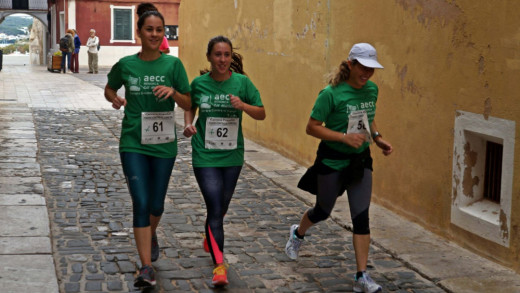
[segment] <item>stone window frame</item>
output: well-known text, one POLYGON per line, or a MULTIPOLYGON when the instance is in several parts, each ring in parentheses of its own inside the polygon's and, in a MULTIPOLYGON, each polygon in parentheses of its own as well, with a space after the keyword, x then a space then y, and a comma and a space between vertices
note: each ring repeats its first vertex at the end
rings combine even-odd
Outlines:
POLYGON ((136 43, 135 30, 135 5, 127 6, 122 6, 110 5, 111 13, 111 26, 110 28, 111 32, 111 36, 110 43, 130 43, 134 44, 136 43), (131 10, 131 15, 130 13, 131 19, 130 21, 131 25, 131 39, 129 40, 119 40, 115 39, 115 34, 114 30, 115 22, 114 10, 116 9, 126 9, 131 10))
POLYGON ((513 184, 515 129, 515 121, 486 116, 464 111, 457 111, 455 119, 454 138, 453 169, 452 174, 453 183, 451 211, 451 223, 461 228, 481 237, 506 247, 510 246, 511 226, 511 211, 513 184), (496 203, 483 198, 484 172, 487 140, 503 145, 502 171, 500 203, 496 203))

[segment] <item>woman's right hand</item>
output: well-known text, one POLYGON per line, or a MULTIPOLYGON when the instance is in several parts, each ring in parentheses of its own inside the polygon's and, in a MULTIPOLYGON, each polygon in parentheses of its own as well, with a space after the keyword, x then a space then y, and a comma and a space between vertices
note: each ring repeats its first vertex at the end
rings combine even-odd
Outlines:
POLYGON ((358 148, 362 146, 365 141, 366 137, 366 135, 364 134, 356 133, 352 133, 350 134, 344 134, 341 140, 344 143, 348 145, 357 149, 358 148))
POLYGON ((112 107, 117 110, 118 110, 122 107, 125 107, 127 103, 126 99, 123 98, 119 96, 115 96, 117 97, 112 100, 112 107))
POLYGON ((197 133, 196 127, 191 124, 189 124, 184 128, 183 135, 188 138, 192 136, 197 133))

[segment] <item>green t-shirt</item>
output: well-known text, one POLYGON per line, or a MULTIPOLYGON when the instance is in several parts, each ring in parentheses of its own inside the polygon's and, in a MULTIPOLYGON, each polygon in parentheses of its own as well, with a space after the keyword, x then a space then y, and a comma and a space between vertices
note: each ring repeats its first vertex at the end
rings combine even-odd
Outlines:
POLYGON ((230 94, 238 97, 246 104, 263 107, 259 92, 247 76, 233 72, 229 79, 222 81, 216 81, 207 73, 197 77, 191 83, 192 93, 191 91, 192 107, 200 109, 196 123, 197 133, 191 138, 192 148, 192 162, 194 167, 218 167, 241 166, 244 161, 244 141, 242 131, 242 111, 233 108, 230 102, 230 94))
MULTIPOLYGON (((346 133, 349 120, 349 116, 353 111, 364 110, 366 111, 369 124, 374 120, 378 95, 378 86, 369 80, 361 89, 356 89, 343 82, 334 87, 329 85, 320 92, 311 113, 312 118, 325 123, 325 127, 335 131, 346 133)), ((360 148, 356 149, 341 142, 331 141, 325 141, 326 144, 335 150, 349 154, 362 152, 369 146, 369 142, 365 142, 360 148)), ((348 166, 350 160, 336 160, 326 159, 322 162, 333 169, 340 170, 348 166)))
MULTIPOLYGON (((158 121, 153 126, 153 130, 145 125, 145 130, 142 130, 142 112, 170 112, 174 110, 175 103, 173 99, 169 98, 165 101, 158 101, 152 91, 155 86, 162 85, 175 88, 180 93, 186 93, 190 92, 190 87, 186 72, 182 63, 179 59, 173 56, 162 54, 158 59, 151 61, 142 61, 137 54, 122 58, 114 65, 108 75, 108 84, 112 89, 117 90, 123 86, 125 87, 125 96, 127 103, 124 112, 119 148, 120 152, 134 152, 162 158, 174 158, 177 154, 177 139, 175 134, 175 139, 170 142, 154 144, 141 144, 142 131, 154 131, 161 128, 163 124, 158 121)), ((173 119, 173 115, 167 114, 167 119, 173 119)))

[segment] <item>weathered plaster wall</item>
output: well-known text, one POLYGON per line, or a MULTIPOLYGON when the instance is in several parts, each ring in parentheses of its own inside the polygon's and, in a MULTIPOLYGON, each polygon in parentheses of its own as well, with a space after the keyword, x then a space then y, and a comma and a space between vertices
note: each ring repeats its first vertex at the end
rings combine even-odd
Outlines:
POLYGON ((330 9, 326 4, 313 1, 308 5, 299 1, 220 1, 216 2, 206 1, 193 5, 187 1, 181 3, 180 22, 180 54, 185 63, 191 80, 197 75, 199 69, 209 67, 205 56, 207 43, 211 37, 222 34, 231 38, 240 53, 244 55, 244 65, 246 71, 261 92, 268 117, 266 121, 256 122, 251 119, 245 122, 245 128, 250 136, 276 150, 286 154, 304 156, 304 161, 310 161, 312 157, 312 150, 316 145, 316 141, 304 135, 306 122, 315 96, 323 85, 322 75, 328 70, 326 64, 328 45, 328 35, 326 21, 329 17, 330 9))
POLYGON ((305 134, 305 126, 317 94, 326 84, 323 76, 338 66, 355 42, 369 42, 375 46, 384 69, 376 71, 373 80, 381 87, 376 118, 380 131, 395 147, 396 152, 387 158, 374 150, 374 200, 439 234, 520 271, 518 226, 520 219, 518 214, 520 193, 519 144, 516 138, 513 174, 513 191, 510 247, 506 248, 475 236, 451 224, 450 219, 452 188, 453 134, 456 111, 460 110, 519 122, 520 104, 517 96, 520 91, 520 83, 516 82, 520 72, 520 27, 520 1, 431 0, 357 1, 329 0, 269 0, 257 1, 235 0, 219 1, 182 1, 180 11, 180 55, 192 80, 200 69, 208 66, 205 56, 207 41, 218 33, 229 36, 244 56, 245 69, 262 94, 268 118, 261 122, 247 120, 244 127, 248 137, 304 164, 312 163, 318 141, 305 134))

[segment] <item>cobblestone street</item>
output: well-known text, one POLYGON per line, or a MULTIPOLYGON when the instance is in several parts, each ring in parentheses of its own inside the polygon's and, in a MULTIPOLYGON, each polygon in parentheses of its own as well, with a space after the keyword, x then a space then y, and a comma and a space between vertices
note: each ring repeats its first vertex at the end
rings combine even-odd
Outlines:
MULTIPOLYGON (((118 141, 122 111, 55 110, 35 109, 34 114, 36 133, 39 146, 38 160, 41 166, 44 187, 50 219, 53 246, 60 290, 64 292, 79 292, 136 291, 132 284, 139 262, 133 239, 131 203, 120 164, 118 149, 118 141)), ((297 262, 291 261, 285 256, 284 249, 290 225, 297 222, 307 207, 288 192, 276 185, 268 178, 245 165, 225 221, 226 240, 225 257, 230 266, 229 274, 230 284, 225 291, 234 292, 351 292, 355 263, 350 233, 331 220, 321 223, 310 230, 297 262)), ((161 249, 160 259, 154 263, 158 284, 153 292, 170 292, 189 291, 208 292, 220 290, 213 288, 210 281, 213 267, 210 256, 202 249, 202 236, 205 217, 205 207, 192 172, 189 140, 179 134, 179 151, 167 195, 165 210, 158 232, 161 249)), ((373 278, 383 286, 386 292, 445 292, 383 251, 372 246, 369 270, 373 278)))
MULTIPOLYGON (((131 201, 123 176, 118 151, 118 140, 123 111, 114 111, 102 96, 108 68, 100 68, 100 74, 52 74, 43 67, 15 66, 3 69, 0 79, 0 220, 8 224, 0 227, 0 291, 9 293, 140 292, 132 286, 136 271, 140 266, 133 237, 131 201)), ((314 196, 295 188, 306 167, 246 138, 246 159, 235 194, 225 220, 226 239, 224 253, 230 268, 228 276, 230 283, 226 288, 213 288, 211 281, 213 267, 210 255, 203 250, 202 235, 206 211, 191 166, 190 141, 179 134, 179 151, 166 199, 165 213, 158 230, 161 256, 155 264, 158 284, 151 292, 353 292, 352 284, 356 268, 352 243, 351 226, 346 195, 339 198, 330 218, 309 230, 297 261, 290 261, 284 252, 290 225, 298 222, 303 212, 314 203, 314 196)), ((368 270, 373 278, 383 286, 383 292, 416 293, 448 292, 455 293, 494 292, 519 292, 520 276, 513 271, 464 249, 385 208, 373 201, 370 216, 372 240, 368 270)), ((176 112, 176 122, 182 124, 182 112, 176 112)))

